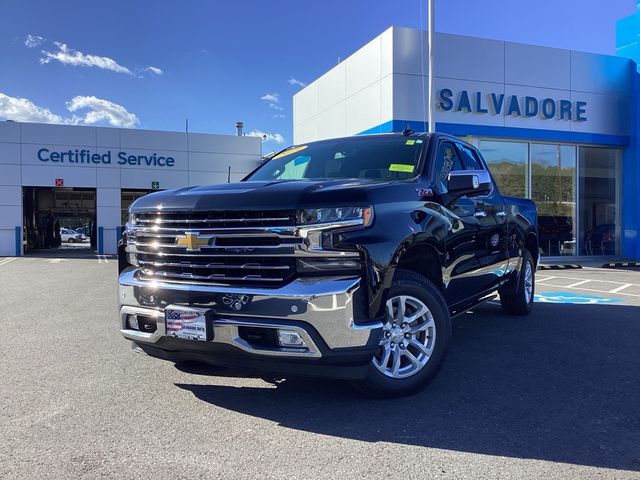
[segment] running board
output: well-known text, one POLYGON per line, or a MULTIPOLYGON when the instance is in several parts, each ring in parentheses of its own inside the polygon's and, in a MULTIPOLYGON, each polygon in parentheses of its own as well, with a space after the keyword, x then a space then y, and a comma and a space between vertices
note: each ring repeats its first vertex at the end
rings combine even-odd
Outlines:
POLYGON ((494 300, 498 298, 498 293, 492 293, 483 297, 482 297, 472 304, 463 310, 459 311, 455 311, 450 314, 452 319, 457 317, 478 306, 489 301, 494 300))

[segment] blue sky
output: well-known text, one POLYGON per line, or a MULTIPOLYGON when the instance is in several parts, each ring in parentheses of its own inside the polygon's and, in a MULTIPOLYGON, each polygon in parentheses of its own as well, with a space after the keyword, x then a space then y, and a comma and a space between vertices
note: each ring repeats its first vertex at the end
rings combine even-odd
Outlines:
MULTIPOLYGON (((117 126, 183 131, 188 117, 190 131, 233 134, 235 121, 243 120, 248 131, 269 133, 265 151, 292 141, 292 95, 302 87, 297 82, 308 83, 392 25, 417 28, 425 25, 426 0, 303 0, 178 2, 138 0, 81 1, 3 0, 0 6, 0 61, 0 119, 117 126)), ((438 0, 436 18, 437 31, 604 53, 615 54, 615 20, 635 12, 635 0, 438 0)))

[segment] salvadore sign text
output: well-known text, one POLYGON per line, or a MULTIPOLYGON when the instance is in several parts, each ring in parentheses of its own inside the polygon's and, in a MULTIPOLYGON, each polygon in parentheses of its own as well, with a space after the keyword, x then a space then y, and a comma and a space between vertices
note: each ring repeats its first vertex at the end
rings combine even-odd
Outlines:
POLYGON ((150 155, 137 155, 129 154, 124 151, 117 151, 107 150, 102 153, 93 152, 87 149, 73 149, 62 151, 52 151, 46 148, 40 148, 37 153, 38 159, 42 162, 97 165, 119 165, 159 167, 174 167, 175 163, 174 157, 168 156, 164 156, 154 153, 150 155))
POLYGON ((567 99, 543 98, 528 96, 506 95, 502 93, 483 92, 479 91, 473 92, 463 90, 456 92, 448 88, 442 88, 438 93, 437 106, 442 111, 448 111, 468 113, 510 116, 535 117, 547 120, 554 119, 582 122, 587 121, 587 102, 581 101, 571 101, 567 99))

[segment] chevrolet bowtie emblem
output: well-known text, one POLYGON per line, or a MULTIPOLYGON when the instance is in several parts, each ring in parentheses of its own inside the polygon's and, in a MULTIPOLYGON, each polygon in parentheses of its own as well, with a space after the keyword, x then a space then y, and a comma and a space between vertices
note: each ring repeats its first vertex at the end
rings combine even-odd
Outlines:
POLYGON ((178 245, 182 245, 186 246, 186 251, 200 251, 202 246, 206 246, 210 244, 210 241, 213 237, 213 235, 201 235, 197 232, 192 233, 190 232, 184 235, 177 238, 175 243, 178 245))

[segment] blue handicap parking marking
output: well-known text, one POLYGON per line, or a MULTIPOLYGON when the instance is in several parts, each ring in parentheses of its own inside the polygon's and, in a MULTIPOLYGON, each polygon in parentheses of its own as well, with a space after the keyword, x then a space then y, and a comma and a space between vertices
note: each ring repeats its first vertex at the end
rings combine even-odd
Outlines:
POLYGON ((546 292, 535 294, 534 301, 542 303, 576 304, 610 304, 622 302, 622 299, 612 298, 608 298, 590 294, 571 292, 553 291, 555 292, 546 292))

